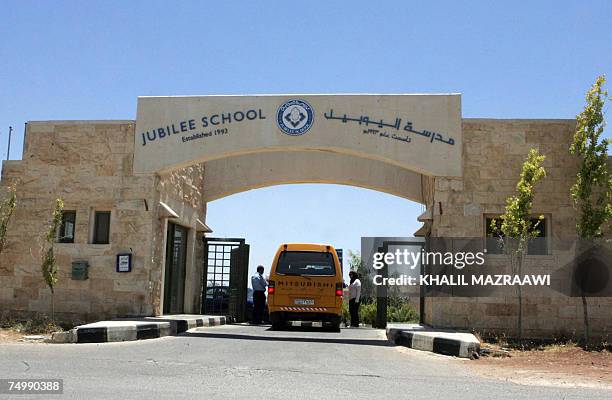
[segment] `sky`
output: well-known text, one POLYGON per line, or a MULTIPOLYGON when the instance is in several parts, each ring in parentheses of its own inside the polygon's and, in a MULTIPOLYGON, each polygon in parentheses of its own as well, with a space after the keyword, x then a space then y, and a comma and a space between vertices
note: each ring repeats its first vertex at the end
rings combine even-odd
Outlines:
MULTIPOLYGON (((503 118, 573 118, 583 108, 585 92, 598 75, 612 73, 611 1, 472 1, 468 2, 406 1, 225 1, 221 2, 161 1, 0 1, 0 156, 7 158, 8 126, 15 127, 9 159, 21 159, 24 122, 31 120, 104 119, 135 119, 137 96, 286 93, 462 93, 462 117, 503 118)), ((277 246, 286 241, 311 241, 331 243, 346 250, 358 250, 360 236, 410 236, 417 228, 421 205, 370 190, 332 185, 285 185, 245 192, 209 203, 207 221, 217 236, 246 237, 251 246, 251 270, 259 263, 268 266, 277 246)))

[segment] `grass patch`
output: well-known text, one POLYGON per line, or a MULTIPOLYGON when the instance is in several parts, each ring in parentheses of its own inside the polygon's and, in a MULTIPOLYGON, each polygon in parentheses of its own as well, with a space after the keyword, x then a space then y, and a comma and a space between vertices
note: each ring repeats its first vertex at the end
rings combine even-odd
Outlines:
POLYGON ((570 337, 563 337, 544 339, 524 339, 520 341, 514 338, 508 337, 504 335, 488 336, 476 332, 474 333, 482 343, 508 350, 533 351, 560 352, 575 348, 580 348, 585 351, 606 352, 612 352, 612 344, 604 340, 600 342, 592 343, 587 344, 570 337))

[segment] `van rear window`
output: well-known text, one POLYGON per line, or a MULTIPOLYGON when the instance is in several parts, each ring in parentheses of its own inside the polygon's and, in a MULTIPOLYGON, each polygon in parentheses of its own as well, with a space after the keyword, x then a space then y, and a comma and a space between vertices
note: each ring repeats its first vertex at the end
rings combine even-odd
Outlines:
POLYGON ((280 274, 289 275, 326 276, 335 276, 336 272, 333 255, 329 252, 289 251, 283 251, 279 257, 278 263, 276 267, 276 273, 280 274))

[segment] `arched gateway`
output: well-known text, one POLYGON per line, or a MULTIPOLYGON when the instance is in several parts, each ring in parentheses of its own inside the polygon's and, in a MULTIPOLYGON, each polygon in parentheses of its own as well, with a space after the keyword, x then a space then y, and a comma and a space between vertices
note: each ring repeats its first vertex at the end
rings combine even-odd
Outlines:
POLYGON ((146 97, 139 98, 134 144, 134 173, 162 173, 205 161, 206 200, 210 201, 231 194, 255 188, 286 183, 338 183, 374 189, 424 203, 423 188, 425 177, 442 176, 461 177, 461 149, 462 143, 460 95, 345 95, 146 97))
MULTIPOLYGON (((533 212, 546 216, 546 234, 551 238, 573 236, 576 215, 567 197, 577 167, 567 151, 575 124, 575 120, 516 120, 462 119, 459 94, 432 95, 306 95, 139 97, 136 121, 47 121, 27 123, 23 159, 3 162, 1 187, 15 182, 19 199, 0 264, 0 309, 19 315, 49 311, 49 292, 42 282, 34 238, 45 230, 56 196, 65 200, 64 228, 55 249, 61 272, 55 292, 55 312, 61 317, 86 319, 159 314, 167 300, 168 287, 165 276, 169 268, 179 268, 177 311, 190 313, 200 311, 203 259, 201 235, 211 230, 205 224, 206 202, 242 191, 276 184, 313 182, 346 184, 386 192, 425 204, 427 211, 418 218, 425 224, 419 233, 433 236, 484 237, 488 219, 503 211, 506 197, 513 193, 522 160, 533 146, 547 156, 548 177, 537 189, 533 212)), ((512 331, 516 312, 510 293, 507 298, 428 297, 425 302, 426 322, 439 326, 512 331)), ((525 336, 540 336, 582 327, 579 298, 553 299, 550 292, 529 293, 523 324, 525 336)), ((611 319, 602 317, 592 322, 593 331, 612 330, 611 319)), ((555 270, 556 247, 549 246, 543 262, 555 270)), ((595 299, 590 304, 610 307, 609 298, 595 299)))
POLYGON ((461 176, 461 120, 459 95, 305 95, 299 96, 213 96, 191 97, 139 97, 134 144, 134 173, 163 173, 194 164, 206 163, 205 172, 206 189, 204 196, 207 201, 250 189, 285 183, 334 183, 352 185, 382 191, 424 203, 423 186, 427 176, 461 176))
MULTIPOLYGON (((164 172, 197 163, 266 152, 302 152, 300 158, 318 160, 317 153, 310 156, 304 152, 341 154, 385 163, 430 176, 461 176, 461 152, 462 140, 460 102, 460 95, 310 95, 306 96, 214 96, 192 97, 139 97, 135 137, 134 173, 164 172)), ((304 170, 306 178, 313 175, 304 170)), ((262 179, 269 179, 264 173, 262 179)))

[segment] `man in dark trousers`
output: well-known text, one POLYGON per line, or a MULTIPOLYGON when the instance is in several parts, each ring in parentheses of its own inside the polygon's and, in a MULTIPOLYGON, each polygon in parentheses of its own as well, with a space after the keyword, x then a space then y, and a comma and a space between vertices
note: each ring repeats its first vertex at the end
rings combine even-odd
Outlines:
POLYGON ((260 324, 263 319, 265 311, 265 306, 266 298, 265 293, 268 283, 265 277, 263 276, 264 268, 261 264, 257 268, 257 273, 252 276, 251 280, 253 291, 253 317, 252 324, 260 324))
POLYGON ((361 284, 358 273, 352 269, 349 273, 350 280, 349 289, 349 310, 351 322, 351 327, 359 327, 359 308, 360 304, 361 284))

